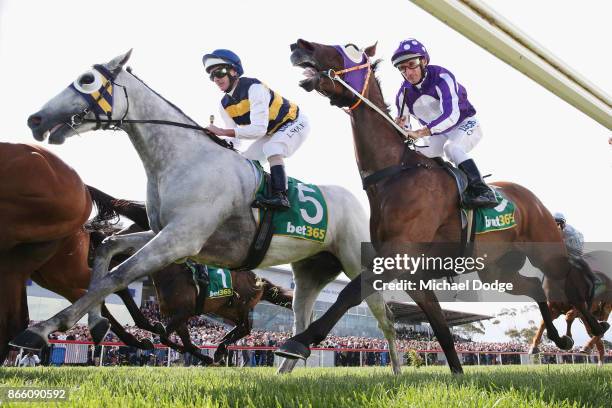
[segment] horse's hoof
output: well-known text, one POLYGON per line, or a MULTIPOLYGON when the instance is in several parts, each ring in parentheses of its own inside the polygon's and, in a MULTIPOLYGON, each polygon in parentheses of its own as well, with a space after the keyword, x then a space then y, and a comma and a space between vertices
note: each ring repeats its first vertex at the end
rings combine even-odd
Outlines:
POLYGON ((26 329, 26 330, 22 332, 9 343, 10 345, 15 347, 36 350, 40 350, 48 344, 47 339, 42 336, 36 332, 30 329, 26 329))
POLYGON ((579 353, 584 354, 590 354, 591 352, 592 351, 584 347, 582 347, 579 351, 579 353))
POLYGON ((219 363, 227 357, 227 351, 223 352, 224 351, 219 351, 219 349, 218 348, 216 352, 215 352, 213 357, 214 363, 219 363))
POLYGON ((105 318, 101 318, 98 322, 94 324, 94 326, 90 328, 90 333, 93 341, 97 346, 103 341, 110 328, 109 321, 105 318))
POLYGON ((528 352, 529 355, 535 355, 540 353, 540 351, 538 347, 536 346, 531 346, 528 352))
POLYGON ((155 348, 153 342, 149 339, 144 339, 140 341, 139 349, 140 348, 144 350, 152 350, 155 348))
POLYGON ((167 336, 166 329, 164 325, 160 322, 158 321, 153 324, 153 332, 162 337, 163 337, 167 336))
POLYGON ((275 352, 276 355, 289 359, 301 359, 305 360, 309 357, 311 353, 308 347, 307 347, 301 343, 291 339, 289 339, 279 348, 275 352))
POLYGON ((207 366, 209 366, 213 364, 214 362, 212 358, 208 356, 201 354, 194 354, 202 363, 202 365, 207 366))
POLYGON ((568 336, 565 335, 561 336, 558 342, 556 342, 557 347, 558 347, 563 350, 569 350, 573 347, 574 343, 573 339, 568 336))

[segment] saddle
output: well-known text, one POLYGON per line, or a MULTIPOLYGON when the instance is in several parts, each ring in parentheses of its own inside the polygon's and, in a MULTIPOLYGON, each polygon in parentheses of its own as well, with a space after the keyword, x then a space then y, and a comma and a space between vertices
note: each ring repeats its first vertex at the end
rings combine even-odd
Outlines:
POLYGON ((473 251, 473 245, 476 229, 474 225, 474 209, 467 209, 463 207, 464 199, 468 184, 468 179, 464 172, 460 170, 441 157, 437 157, 432 159, 441 166, 455 181, 459 197, 460 207, 459 211, 461 219, 461 240, 462 256, 467 257, 471 256, 473 251))
POLYGON ((208 268, 206 265, 195 262, 189 259, 187 259, 183 265, 186 269, 192 273, 193 280, 196 290, 196 304, 195 311, 197 315, 202 313, 204 303, 207 296, 208 288, 210 281, 209 282, 208 268))

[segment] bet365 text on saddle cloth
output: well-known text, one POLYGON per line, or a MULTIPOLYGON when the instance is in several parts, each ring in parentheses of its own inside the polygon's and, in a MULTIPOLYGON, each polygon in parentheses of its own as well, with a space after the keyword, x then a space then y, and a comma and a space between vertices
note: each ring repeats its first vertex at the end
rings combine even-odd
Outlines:
MULTIPOLYGON (((292 207, 288 210, 275 212, 273 221, 274 235, 283 235, 323 243, 327 232, 328 220, 328 211, 326 202, 320 190, 316 185, 303 183, 295 178, 288 177, 288 197, 292 207)), ((264 191, 264 187, 262 182, 258 192, 264 191)))

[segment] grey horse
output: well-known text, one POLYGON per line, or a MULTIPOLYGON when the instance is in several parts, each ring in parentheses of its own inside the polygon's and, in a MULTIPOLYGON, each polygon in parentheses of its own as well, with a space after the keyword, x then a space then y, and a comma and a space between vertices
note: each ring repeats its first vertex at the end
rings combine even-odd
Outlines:
MULTIPOLYGON (((261 177, 252 163, 233 150, 222 147, 198 130, 147 121, 153 119, 196 125, 187 115, 154 91, 128 70, 123 69, 131 54, 131 50, 105 64, 97 65, 77 78, 74 83, 44 105, 42 109, 29 117, 28 124, 37 140, 59 144, 72 135, 97 129, 102 124, 125 130, 141 159, 147 175, 146 207, 151 227, 149 231, 107 238, 96 253, 91 286, 87 294, 72 305, 49 319, 29 328, 12 341, 13 345, 28 348, 43 347, 50 332, 70 329, 84 314, 89 312, 89 329, 95 341, 101 341, 108 330, 108 322, 100 315, 100 304, 107 295, 125 287, 132 281, 162 268, 171 263, 188 257, 200 262, 230 268, 239 267, 246 256, 257 227, 254 209, 250 208, 261 177), (125 251, 134 253, 126 261, 108 272, 110 259, 114 255, 125 251), (113 101, 103 98, 110 93, 112 85, 113 101)), ((368 218, 356 198, 347 190, 338 186, 320 186, 329 210, 328 230, 324 242, 320 243, 275 235, 260 267, 291 263, 295 280, 294 307, 294 333, 301 333, 311 322, 313 306, 319 292, 342 271, 352 279, 361 273, 360 243, 369 240, 368 218)), ((395 332, 381 295, 373 294, 367 302, 388 342, 394 373, 400 373, 400 365, 395 346, 395 332)), ((278 372, 290 372, 297 360, 285 360, 278 372)))

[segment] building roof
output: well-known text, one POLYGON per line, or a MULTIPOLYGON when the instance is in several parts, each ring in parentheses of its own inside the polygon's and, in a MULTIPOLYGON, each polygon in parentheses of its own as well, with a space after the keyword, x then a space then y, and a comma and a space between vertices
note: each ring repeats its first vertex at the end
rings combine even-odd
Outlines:
MULTIPOLYGON (((401 323, 415 324, 429 321, 423 311, 416 304, 395 302, 392 302, 388 304, 394 315, 395 321, 401 323)), ((483 315, 445 309, 442 310, 449 326, 454 326, 482 320, 487 320, 493 318, 493 316, 483 315)))

